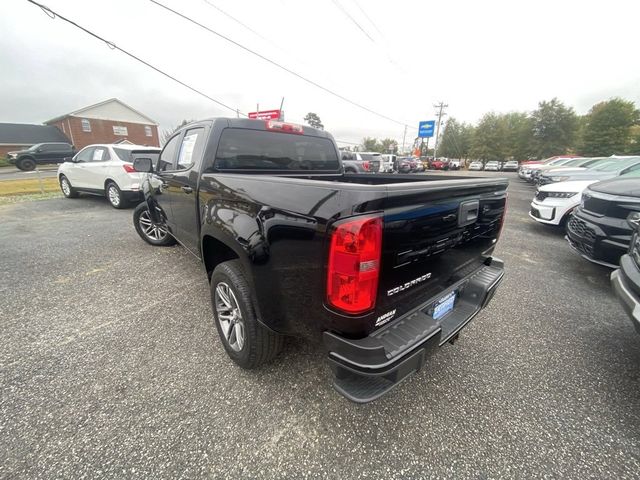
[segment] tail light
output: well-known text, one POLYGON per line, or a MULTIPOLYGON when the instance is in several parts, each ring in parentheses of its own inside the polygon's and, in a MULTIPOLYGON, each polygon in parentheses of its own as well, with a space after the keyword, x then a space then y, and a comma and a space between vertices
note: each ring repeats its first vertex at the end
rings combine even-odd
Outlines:
POLYGON ((271 120, 267 120, 265 123, 267 130, 281 132, 281 133, 304 134, 303 127, 300 125, 271 120))
POLYGON ((362 164, 363 169, 367 171, 371 170, 370 169, 370 165, 369 161, 364 161, 362 164))
POLYGON ((506 217, 507 211, 508 198, 508 194, 505 194, 505 200, 503 209, 503 213, 501 218, 500 225, 496 238, 496 242, 498 240, 502 232, 504 225, 506 217))
POLYGON ((380 261, 382 242, 382 228, 383 224, 381 216, 369 216, 341 222, 333 227, 330 238, 330 246, 327 279, 327 298, 328 304, 348 314, 356 314, 365 312, 375 307, 380 268, 380 261))
POLYGON ((137 172, 133 166, 134 165, 124 164, 123 166, 124 170, 128 173, 135 173, 137 172))

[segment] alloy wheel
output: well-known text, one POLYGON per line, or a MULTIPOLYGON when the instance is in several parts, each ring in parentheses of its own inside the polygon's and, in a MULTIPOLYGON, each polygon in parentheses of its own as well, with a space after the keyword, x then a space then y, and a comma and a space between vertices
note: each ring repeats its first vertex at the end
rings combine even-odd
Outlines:
POLYGON ((61 188, 65 196, 70 196, 71 192, 70 184, 69 184, 68 180, 64 177, 60 180, 61 188))
POLYGON ((235 294, 228 284, 221 282, 216 285, 214 300, 216 310, 217 318, 226 341, 231 349, 238 352, 244 347, 245 342, 244 321, 235 294))
POLYGON ((108 188, 108 196, 109 200, 113 206, 118 207, 120 204, 121 200, 120 193, 115 185, 111 184, 108 188))
POLYGON ((150 239, 154 241, 161 241, 165 239, 168 234, 167 228, 161 226, 155 225, 152 221, 149 214, 148 210, 144 210, 139 217, 139 223, 142 230, 145 235, 150 239))

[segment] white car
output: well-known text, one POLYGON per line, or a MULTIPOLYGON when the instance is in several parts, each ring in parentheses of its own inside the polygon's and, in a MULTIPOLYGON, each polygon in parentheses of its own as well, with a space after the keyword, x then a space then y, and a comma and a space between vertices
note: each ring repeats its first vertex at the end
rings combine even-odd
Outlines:
POLYGON ((381 154, 381 160, 379 172, 382 173, 394 173, 394 165, 396 164, 397 156, 392 154, 381 154))
POLYGON ((484 168, 485 171, 499 171, 500 169, 500 163, 497 161, 491 161, 487 162, 484 168))
MULTIPOLYGON (((115 208, 124 208, 133 202, 143 201, 142 183, 145 174, 136 172, 133 167, 134 158, 144 157, 151 158, 155 165, 161 148, 126 144, 98 144, 88 146, 79 151, 71 160, 60 165, 57 174, 61 189, 66 198, 75 198, 81 192, 106 196, 111 205, 115 208)), ((158 179, 151 183, 154 188, 159 188, 158 179)))
POLYGON ((478 161, 475 161, 471 162, 468 168, 468 170, 473 170, 478 171, 483 170, 484 167, 482 162, 478 161))
POLYGON ((580 205, 582 191, 598 180, 584 180, 582 181, 570 181, 551 184, 540 187, 536 193, 531 205, 529 216, 537 222, 552 225, 564 225, 572 211, 580 205))

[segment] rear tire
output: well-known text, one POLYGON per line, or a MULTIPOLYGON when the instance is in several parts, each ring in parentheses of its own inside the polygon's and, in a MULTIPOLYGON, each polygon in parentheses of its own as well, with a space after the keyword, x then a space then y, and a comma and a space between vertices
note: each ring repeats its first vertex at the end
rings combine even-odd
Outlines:
POLYGON ((121 191, 115 182, 106 182, 105 189, 105 194, 111 206, 117 209, 123 209, 128 207, 129 203, 125 199, 121 191))
POLYGON ((135 208, 133 218, 134 226, 139 236, 146 242, 154 246, 170 246, 175 244, 176 242, 175 238, 169 233, 166 227, 153 226, 149 212, 147 202, 142 202, 135 208))
POLYGON ((229 357, 239 366, 245 369, 254 369, 270 361, 282 350, 283 342, 283 337, 263 326, 257 319, 251 296, 251 289, 245 277, 239 259, 220 263, 213 271, 210 284, 213 314, 217 330, 221 341, 229 357))
POLYGON ((18 161, 16 165, 18 169, 25 171, 32 171, 34 170, 36 166, 36 161, 31 158, 25 158, 18 161))
POLYGON ((59 179, 60 187, 63 194, 66 198, 76 198, 79 196, 77 191, 72 187, 69 181, 65 175, 61 175, 59 179))

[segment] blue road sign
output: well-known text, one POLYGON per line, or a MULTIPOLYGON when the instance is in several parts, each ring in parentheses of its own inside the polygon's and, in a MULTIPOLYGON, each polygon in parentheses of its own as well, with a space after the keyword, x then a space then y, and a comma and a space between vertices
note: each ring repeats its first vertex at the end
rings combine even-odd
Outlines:
POLYGON ((425 138, 429 138, 434 136, 435 124, 435 120, 428 121, 423 121, 419 122, 419 132, 418 137, 425 138))

